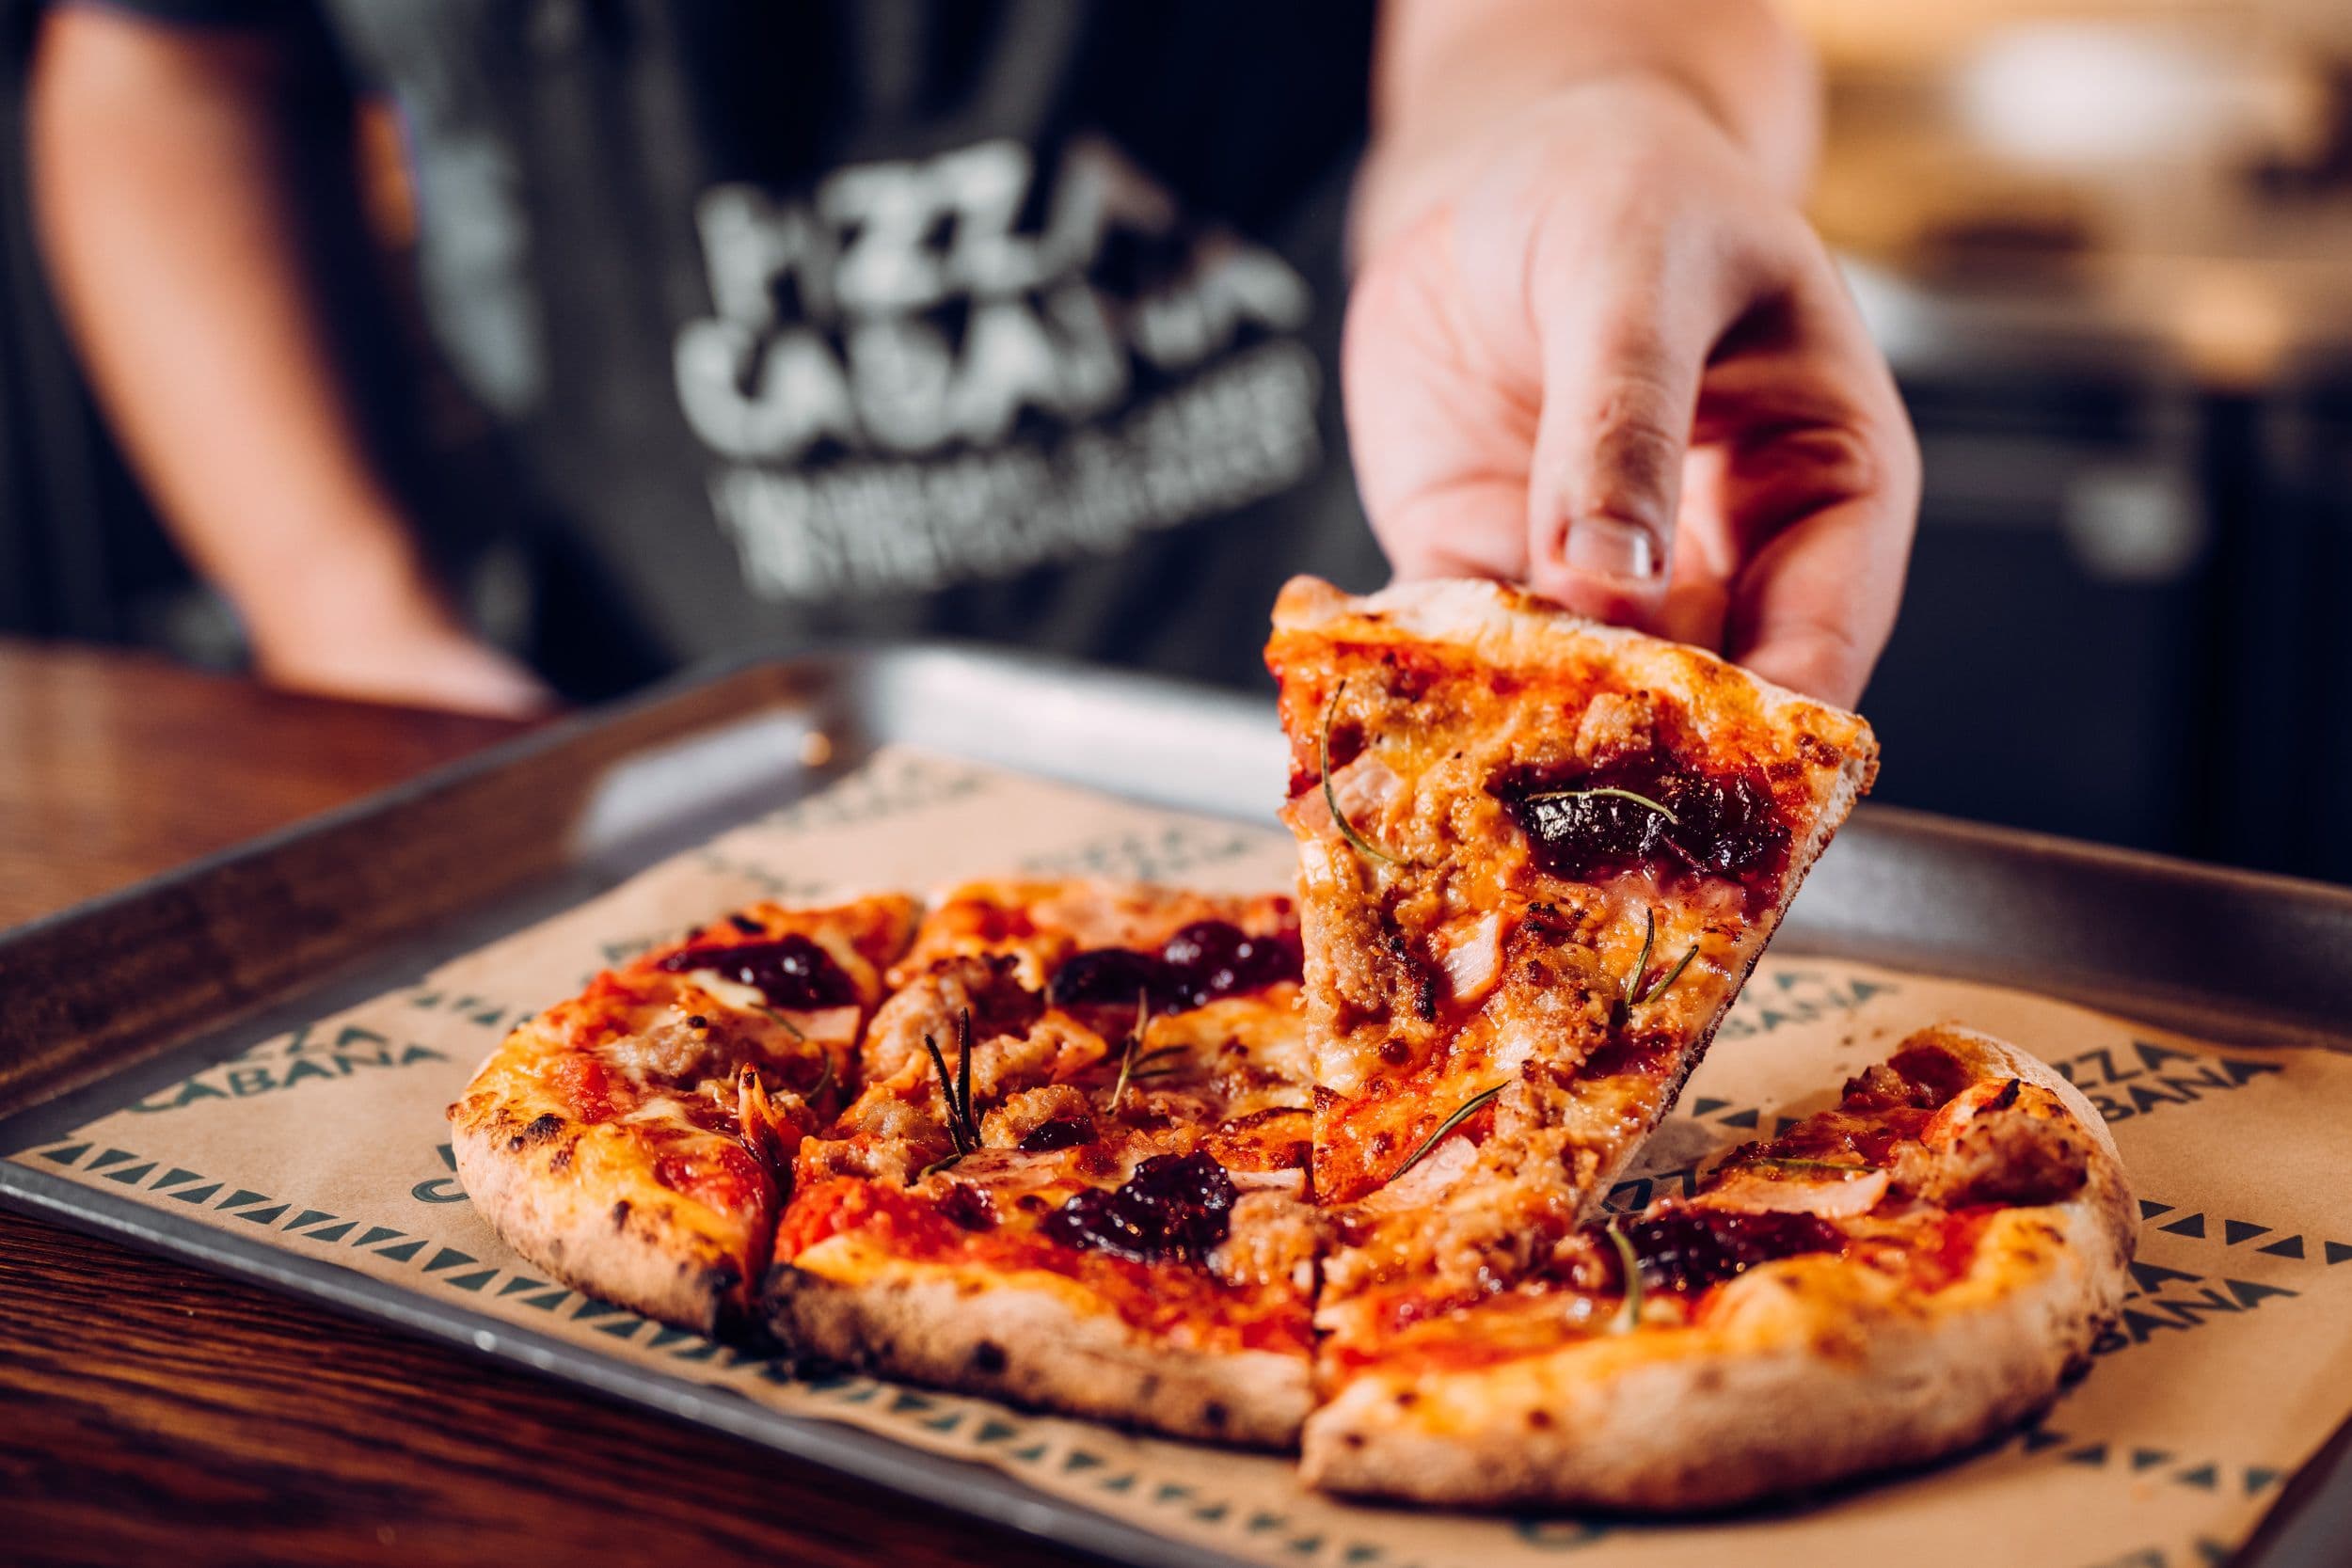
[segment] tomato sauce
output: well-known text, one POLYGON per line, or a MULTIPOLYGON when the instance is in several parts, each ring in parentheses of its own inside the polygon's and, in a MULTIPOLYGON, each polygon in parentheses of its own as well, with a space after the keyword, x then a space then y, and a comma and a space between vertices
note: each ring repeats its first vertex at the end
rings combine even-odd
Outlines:
POLYGON ((654 1176, 658 1183, 723 1214, 739 1214, 773 1194, 772 1182, 747 1151, 731 1143, 709 1142, 695 1149, 662 1154, 655 1162, 654 1176))
POLYGON ((780 1228, 775 1256, 787 1262, 834 1235, 853 1234, 872 1240, 892 1257, 914 1262, 979 1264, 995 1271, 1034 1270, 1057 1274, 1082 1284, 1134 1327, 1155 1333, 1183 1334, 1213 1349, 1243 1348, 1305 1355, 1312 1344, 1309 1307, 1293 1291, 1230 1287, 1195 1264, 1168 1261, 1147 1263, 1104 1252, 1055 1244, 1032 1227, 1010 1223, 984 1230, 965 1229, 931 1201, 859 1178, 834 1178, 805 1186, 793 1197, 780 1228))
POLYGON ((617 1099, 623 1088, 617 1079, 600 1061, 582 1053, 567 1053, 551 1064, 548 1070, 548 1085, 574 1120, 592 1125, 612 1119, 617 1114, 617 1099))

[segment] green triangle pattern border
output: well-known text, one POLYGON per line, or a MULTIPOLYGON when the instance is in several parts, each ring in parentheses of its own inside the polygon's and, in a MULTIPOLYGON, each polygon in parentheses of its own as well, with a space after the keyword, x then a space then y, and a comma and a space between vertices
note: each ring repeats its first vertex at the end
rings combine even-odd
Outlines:
MULTIPOLYGON (((1008 1465, 1012 1475, 1034 1470, 1068 1489, 1074 1475, 1088 1478, 1075 1489, 1121 1497, 1198 1528, 1206 1526, 1256 1548, 1276 1542, 1298 1560, 1365 1568, 1394 1568, 1387 1547, 1373 1540, 1290 1530, 1286 1517, 1236 1509, 1230 1499, 1206 1497, 1195 1483, 1161 1482, 1083 1446, 1041 1435, 1022 1413, 980 1402, 951 1406, 954 1398, 855 1374, 796 1371, 784 1357, 747 1354, 702 1335, 678 1330, 515 1268, 471 1268, 479 1259, 390 1226, 362 1222, 157 1161, 117 1176, 116 1169, 142 1159, 133 1151, 107 1148, 89 1158, 97 1144, 87 1141, 27 1153, 49 1164, 124 1180, 126 1184, 235 1217, 324 1251, 362 1250, 402 1265, 408 1284, 478 1301, 516 1296, 521 1305, 589 1323, 600 1333, 667 1359, 794 1386, 830 1404, 866 1406, 861 1416, 910 1430, 930 1445, 948 1435, 1008 1465)), ((2278 1483, 2280 1472, 2205 1464, 2164 1478, 2210 1491, 2237 1485, 2249 1497, 2278 1483)), ((2060 1449, 2063 1437, 2044 1438, 2036 1448, 2060 1449)))
POLYGON ((644 1336, 645 1345, 677 1360, 730 1368, 738 1362, 728 1347, 704 1336, 667 1328, 642 1315, 605 1304, 515 1267, 472 1267, 481 1261, 458 1249, 437 1245, 391 1225, 369 1223, 207 1176, 196 1171, 86 1139, 26 1151, 23 1158, 92 1174, 304 1241, 322 1251, 360 1250, 414 1271, 414 1282, 432 1283, 450 1294, 481 1297, 524 1296, 524 1306, 594 1321, 600 1332, 634 1343, 644 1336))
POLYGON ((2058 1464, 2147 1477, 2148 1481, 2248 1499, 2258 1497, 2280 1484, 2285 1472, 2272 1466, 2238 1465, 2213 1459, 2182 1456, 2171 1450, 2102 1441, 2076 1445, 2066 1434, 2045 1431, 2036 1423, 2021 1433, 2026 1454, 2049 1451, 2050 1460, 2058 1464))

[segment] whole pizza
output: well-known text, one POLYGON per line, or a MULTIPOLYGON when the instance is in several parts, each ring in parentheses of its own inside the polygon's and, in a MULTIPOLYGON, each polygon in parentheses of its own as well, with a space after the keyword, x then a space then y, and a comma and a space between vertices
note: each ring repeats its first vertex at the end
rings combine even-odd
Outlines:
POLYGON ((1810 866, 1875 774, 1876 742, 1859 718, 1779 689, 1707 653, 1581 620, 1524 593, 1479 581, 1409 585, 1360 599, 1301 578, 1280 595, 1269 654, 1292 754, 1285 818, 1301 848, 1296 890, 1248 897, 1080 880, 1008 880, 729 913, 596 980, 514 1031, 450 1110, 459 1178, 515 1249, 580 1290, 693 1330, 771 1338, 797 1355, 1181 1436, 1298 1453, 1306 1481, 1335 1492, 1454 1505, 1574 1503, 1663 1511, 1734 1505, 1952 1453, 2044 1407, 2081 1368, 2122 1298, 2137 1212, 2101 1118, 2066 1082, 2026 1053, 1957 1025, 1923 1032, 1846 1085, 1836 1105, 1718 1157, 1688 1194, 1612 1217, 1600 1203, 1674 1102, 1810 866))

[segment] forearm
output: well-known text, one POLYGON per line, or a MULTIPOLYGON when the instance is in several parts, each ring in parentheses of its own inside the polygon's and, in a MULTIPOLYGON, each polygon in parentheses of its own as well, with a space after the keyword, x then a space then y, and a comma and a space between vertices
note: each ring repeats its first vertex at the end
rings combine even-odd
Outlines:
POLYGON ((1582 84, 1614 78, 1649 79, 1677 90, 1754 158, 1761 178, 1793 200, 1811 176, 1820 133, 1819 80, 1809 50, 1772 11, 1767 0, 1386 0, 1382 10, 1373 76, 1373 138, 1358 194, 1354 230, 1358 255, 1369 254, 1427 210, 1487 153, 1487 138, 1510 135, 1512 119, 1582 84))
POLYGON ((69 8, 52 14, 36 57, 28 119, 39 228, 56 290, 101 401, 167 525, 199 569, 237 604, 260 654, 322 633, 321 614, 430 614, 430 581, 370 451, 313 289, 295 186, 284 65, 256 42, 161 29, 99 10, 69 8))

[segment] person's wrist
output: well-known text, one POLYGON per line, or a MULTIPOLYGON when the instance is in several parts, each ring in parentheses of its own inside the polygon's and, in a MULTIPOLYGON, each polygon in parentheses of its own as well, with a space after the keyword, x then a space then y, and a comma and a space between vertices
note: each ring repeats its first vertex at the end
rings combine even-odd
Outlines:
POLYGON ((1695 85, 1664 70, 1629 66, 1572 78, 1486 118, 1472 134, 1440 145, 1375 147, 1355 222, 1359 259, 1370 265, 1387 245, 1492 182, 1520 182, 1587 166, 1597 150, 1616 159, 1679 146, 1734 157, 1753 168, 1759 187, 1775 182, 1695 85))
POLYGON ((377 581, 363 593, 327 593, 316 602, 323 613, 282 614, 248 638, 253 673, 271 686, 320 695, 518 718, 539 717, 557 706, 557 697, 530 669, 473 633, 449 609, 436 589, 422 582, 377 581))
POLYGON ((264 673, 307 665, 338 650, 466 635, 440 585, 402 531, 389 525, 289 552, 272 562, 268 581, 255 593, 235 596, 255 662, 264 673))
POLYGON ((1585 157, 1598 151, 1630 150, 1628 144, 1702 147, 1730 153, 1755 168, 1758 181, 1770 181, 1757 156, 1707 92, 1696 84, 1671 71, 1649 67, 1629 66, 1568 81, 1547 95, 1523 106, 1505 125, 1514 142, 1558 143, 1559 151, 1585 157))

